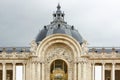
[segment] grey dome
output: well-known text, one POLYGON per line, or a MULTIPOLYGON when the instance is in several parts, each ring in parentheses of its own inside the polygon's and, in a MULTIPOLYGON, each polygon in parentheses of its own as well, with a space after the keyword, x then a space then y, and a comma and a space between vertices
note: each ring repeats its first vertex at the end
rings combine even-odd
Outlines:
POLYGON ((51 22, 52 23, 46 26, 44 26, 44 27, 39 33, 36 39, 37 44, 38 43, 44 39, 46 37, 53 34, 65 34, 71 36, 75 39, 81 44, 83 43, 83 38, 82 37, 76 29, 74 29, 74 26, 71 26, 67 24, 64 20, 64 13, 62 13, 60 9, 60 5, 58 5, 57 8, 56 14, 55 12, 53 15, 54 20, 51 22))

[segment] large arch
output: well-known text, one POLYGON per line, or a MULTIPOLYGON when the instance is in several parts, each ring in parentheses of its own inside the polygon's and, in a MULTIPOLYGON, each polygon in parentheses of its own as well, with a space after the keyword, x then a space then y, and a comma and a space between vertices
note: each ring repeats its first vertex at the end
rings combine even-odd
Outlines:
POLYGON ((45 70, 45 74, 44 75, 48 77, 45 77, 45 80, 49 80, 50 78, 50 67, 52 62, 58 59, 62 60, 66 62, 68 66, 68 71, 70 71, 70 73, 68 73, 68 76, 69 80, 71 79, 69 78, 73 77, 71 76, 75 74, 73 74, 74 70, 73 72, 74 62, 74 54, 71 48, 67 45, 63 43, 58 43, 60 42, 56 43, 55 43, 46 48, 46 50, 44 54, 44 60, 45 70))
POLYGON ((74 53, 74 57, 77 58, 75 57, 80 57, 81 54, 80 54, 82 51, 81 47, 79 43, 79 42, 76 41, 73 37, 63 34, 54 34, 49 36, 48 36, 42 41, 40 43, 37 48, 36 54, 40 59, 41 57, 43 61, 44 59, 44 55, 47 48, 51 45, 57 43, 63 43, 67 45, 71 48, 74 53))
POLYGON ((59 59, 63 60, 67 63, 68 67, 68 80, 73 80, 74 74, 74 62, 76 62, 77 57, 80 57, 80 54, 82 51, 80 44, 73 38, 69 36, 62 34, 55 34, 51 35, 47 37, 42 41, 40 43, 38 46, 36 54, 40 60, 42 60, 43 63, 41 64, 44 64, 44 70, 41 70, 45 72, 44 73, 45 80, 50 80, 50 68, 51 62, 57 59, 59 59), (60 52, 64 52, 65 50, 65 54, 64 54, 60 52), (56 45, 58 46, 55 46, 56 45), (46 76, 48 77, 45 77, 46 76))

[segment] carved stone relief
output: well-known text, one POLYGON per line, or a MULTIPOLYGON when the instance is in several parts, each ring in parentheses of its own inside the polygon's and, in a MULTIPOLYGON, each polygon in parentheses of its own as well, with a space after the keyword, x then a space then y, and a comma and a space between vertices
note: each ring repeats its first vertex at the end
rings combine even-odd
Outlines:
POLYGON ((46 68, 45 72, 45 76, 47 76, 45 80, 50 80, 50 68, 51 64, 54 60, 59 59, 63 60, 67 63, 68 67, 68 74, 69 72, 68 79, 71 80, 72 80, 73 71, 72 67, 73 69, 73 61, 74 63, 73 58, 73 54, 71 50, 68 46, 61 44, 55 44, 51 46, 46 50, 45 57, 45 68, 46 66, 45 70, 46 68))

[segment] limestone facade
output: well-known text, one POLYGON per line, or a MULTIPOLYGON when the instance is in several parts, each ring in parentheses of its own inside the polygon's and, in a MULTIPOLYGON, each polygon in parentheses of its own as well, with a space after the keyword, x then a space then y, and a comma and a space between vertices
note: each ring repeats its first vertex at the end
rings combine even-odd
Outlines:
MULTIPOLYGON (((102 80, 119 80, 120 78, 119 76, 120 72, 120 48, 95 48, 87 47, 87 41, 83 40, 81 45, 80 40, 81 39, 74 39, 77 38, 71 34, 73 34, 72 30, 76 31, 73 26, 67 27, 66 22, 63 21, 63 13, 61 13, 60 8, 60 6, 56 7, 58 8, 57 12, 54 14, 55 20, 49 26, 49 28, 52 24, 52 26, 48 32, 46 37, 41 41, 37 42, 34 39, 31 43, 31 46, 28 48, 0 48, 0 80, 16 80, 16 66, 18 65, 22 65, 23 67, 23 75, 22 80, 95 80, 95 66, 98 65, 102 67, 102 80), (60 34, 62 33, 51 34, 53 30, 54 29, 58 30, 64 30, 69 33, 60 34), (60 27, 61 24, 66 27, 60 27), (54 26, 58 25, 57 29, 54 26), (58 13, 59 15, 60 13, 61 17, 59 17, 58 13), (58 16, 56 19, 56 15, 58 15, 58 16), (68 31, 65 30, 69 29, 68 30, 68 31)), ((47 28, 48 27, 44 27, 46 31, 47 28)))
POLYGON ((100 53, 96 52, 92 49, 94 51, 84 53, 85 52, 82 47, 84 47, 85 46, 80 46, 78 42, 73 38, 69 36, 62 34, 55 34, 45 38, 38 46, 31 46, 32 49, 35 49, 35 52, 26 52, 25 49, 21 52, 18 52, 14 51, 10 53, 3 49, 2 53, 1 51, 0 54, 0 69, 2 72, 2 80, 8 80, 7 71, 8 70, 12 70, 12 79, 8 79, 11 80, 16 80, 15 73, 16 71, 15 66, 20 65, 24 66, 23 67, 23 80, 51 80, 50 77, 51 72, 50 70, 52 62, 56 60, 62 60, 66 62, 67 66, 67 68, 68 80, 88 80, 89 77, 89 80, 94 80, 95 74, 95 65, 101 65, 102 67, 102 80, 118 80, 116 79, 115 78, 115 72, 117 69, 119 73, 120 69, 120 54, 119 52, 115 52, 115 50, 113 50, 109 53, 107 53, 102 50, 100 53), (105 71, 109 70, 111 75, 107 77, 105 77, 105 71))

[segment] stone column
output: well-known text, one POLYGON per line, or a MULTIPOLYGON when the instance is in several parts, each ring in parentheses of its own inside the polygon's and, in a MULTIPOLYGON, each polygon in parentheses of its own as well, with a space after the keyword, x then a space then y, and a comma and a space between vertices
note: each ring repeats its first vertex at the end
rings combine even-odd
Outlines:
POLYGON ((42 80, 44 80, 44 63, 42 61, 42 80))
POLYGON ((39 73, 38 68, 38 62, 35 63, 35 69, 34 67, 35 72, 34 79, 37 80, 38 78, 38 71, 39 73))
POLYGON ((42 66, 40 62, 40 80, 42 80, 42 66))
POLYGON ((3 67, 3 78, 2 76, 3 80, 6 80, 6 65, 5 67, 6 63, 2 63, 3 67))
POLYGON ((29 75, 28 80, 30 77, 30 80, 32 80, 32 62, 30 62, 30 71, 29 69, 30 74, 29 72, 30 76, 29 75))
POLYGON ((36 63, 32 62, 32 80, 35 80, 35 64, 36 63))
POLYGON ((23 63, 23 80, 26 80, 26 65, 27 64, 23 63))
POLYGON ((79 61, 78 66, 78 80, 81 80, 81 63, 79 61))
POLYGON ((41 68, 40 63, 38 63, 37 70, 38 72, 37 77, 38 79, 36 80, 42 80, 40 79, 41 77, 41 68))
POLYGON ((102 80, 105 80, 105 63, 102 63, 102 80))
POLYGON ((92 80, 95 80, 95 65, 96 64, 92 63, 92 80))
POLYGON ((115 63, 112 63, 112 80, 115 80, 115 63))
POLYGON ((13 63, 13 80, 16 80, 16 63, 13 63))
POLYGON ((83 80, 87 80, 87 74, 86 76, 87 72, 86 70, 87 68, 86 69, 87 62, 84 62, 83 65, 83 80))
POLYGON ((76 73, 76 66, 77 66, 75 61, 74 66, 74 80, 76 80, 76 76, 77 78, 76 73))

